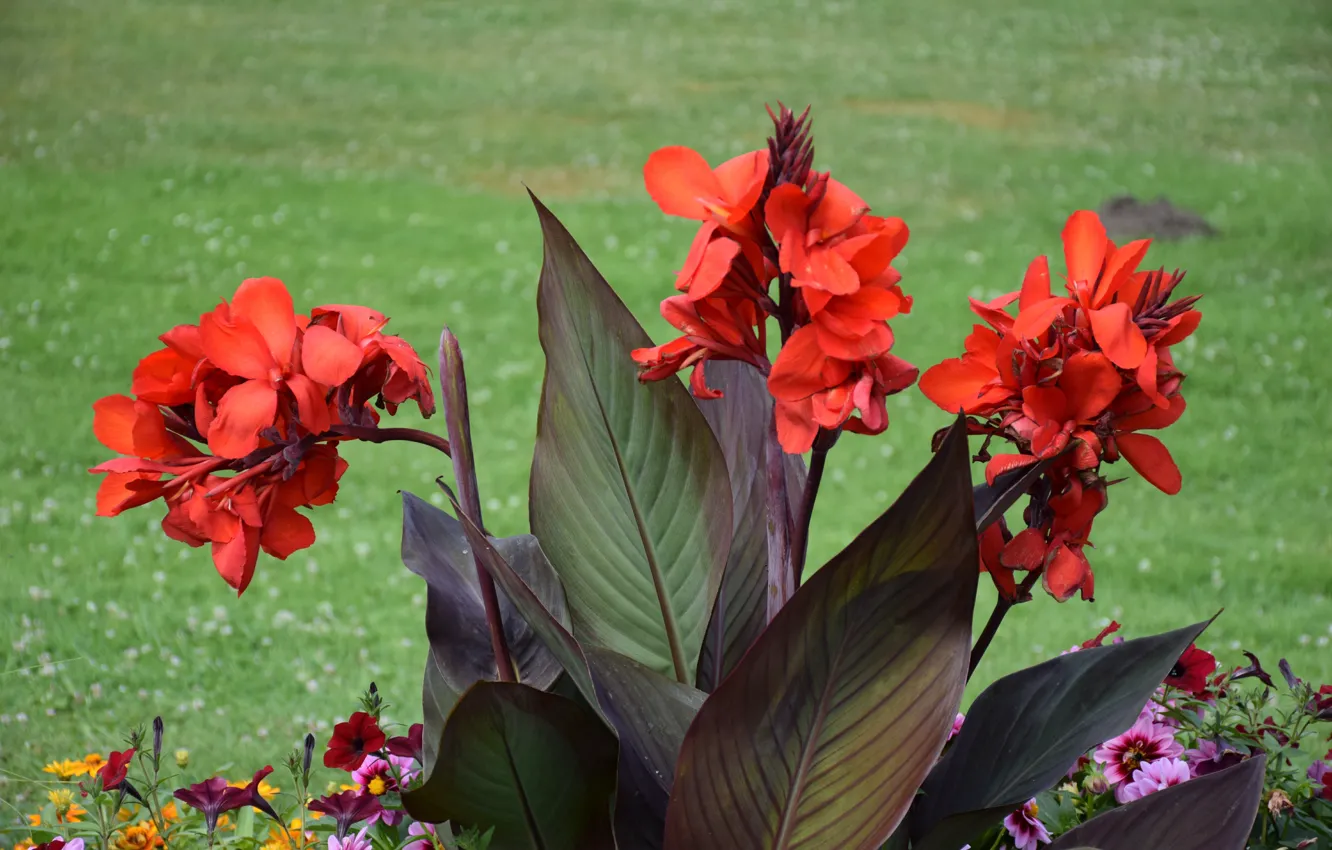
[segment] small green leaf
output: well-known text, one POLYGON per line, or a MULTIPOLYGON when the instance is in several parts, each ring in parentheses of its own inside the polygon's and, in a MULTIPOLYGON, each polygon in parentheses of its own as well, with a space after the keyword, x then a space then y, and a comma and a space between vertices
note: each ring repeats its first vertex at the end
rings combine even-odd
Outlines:
POLYGON ((530 523, 565 586, 576 632, 586 644, 615 650, 681 682, 693 683, 698 658, 731 543, 732 515, 727 466, 715 439, 683 383, 674 380, 640 384, 630 351, 651 345, 648 337, 557 218, 533 197, 543 232, 546 251, 538 290, 539 336, 547 359, 531 478, 530 523))
POLYGON ((997 680, 974 701, 959 735, 924 784, 911 816, 913 847, 922 850, 955 850, 1036 794, 1054 785, 1087 749, 1128 729, 1184 650, 1211 621, 1166 633, 1064 655, 997 680))
POLYGON ((1049 850, 1141 850, 1145 848, 1168 848, 1172 850, 1245 850, 1256 818, 1262 795, 1266 756, 1259 755, 1224 770, 1169 787, 1102 814, 1065 834, 1049 850))
POLYGON ((713 847, 763 848, 767 850, 879 848, 899 823, 948 736, 965 681, 976 580, 977 549, 965 427, 959 417, 934 459, 885 514, 801 587, 702 707, 684 741, 667 818, 666 847, 673 850, 713 847))
POLYGON ((440 739, 437 768, 420 788, 405 793, 402 800, 409 813, 418 820, 437 824, 446 820, 463 827, 494 828, 492 850, 614 850, 609 815, 615 780, 615 739, 594 714, 573 701, 513 682, 478 682, 467 691, 451 712, 440 739))

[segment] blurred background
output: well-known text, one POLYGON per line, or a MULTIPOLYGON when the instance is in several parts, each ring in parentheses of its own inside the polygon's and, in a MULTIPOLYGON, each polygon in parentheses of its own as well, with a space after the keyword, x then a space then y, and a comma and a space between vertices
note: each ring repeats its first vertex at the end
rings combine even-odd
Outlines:
MULTIPOLYGON (((0 753, 6 780, 39 777, 41 764, 118 744, 129 725, 165 716, 168 748, 187 747, 204 770, 275 765, 307 729, 326 730, 374 679, 405 723, 419 718, 424 586, 399 563, 400 488, 430 496, 442 459, 422 446, 352 446, 339 502, 314 512, 318 543, 283 563, 264 556, 251 589, 239 600, 214 572, 208 554, 164 539, 157 505, 110 520, 93 517, 96 480, 84 470, 109 455, 90 435, 92 401, 128 389, 131 370, 170 325, 194 321, 250 275, 282 277, 302 310, 325 302, 368 304, 392 316, 390 326, 431 359, 442 322, 454 327, 467 354, 483 501, 494 532, 525 532, 527 478, 543 364, 534 326, 540 237, 524 184, 558 213, 656 340, 669 338, 655 306, 671 289, 695 228, 663 216, 642 190, 641 165, 656 146, 686 143, 714 162, 762 145, 769 128, 763 104, 814 105, 818 167, 848 183, 881 214, 905 217, 913 234, 900 266, 915 312, 895 322, 897 353, 923 367, 958 353, 973 321, 965 300, 1015 290, 1031 257, 1047 252, 1062 271, 1058 233, 1069 213, 1128 193, 1198 211, 1217 234, 1154 244, 1145 265, 1190 270, 1179 293, 1203 293, 1204 324, 1179 352, 1190 410, 1165 436, 1186 478, 1183 493, 1167 498, 1127 470, 1095 532, 1096 603, 1056 603, 1045 595, 1011 613, 972 686, 1058 653, 1116 619, 1135 637, 1224 613, 1202 640, 1229 666, 1245 648, 1315 681, 1332 678, 1329 395, 1332 13, 1324 0, 1137 0, 833 2, 429 2, 98 0, 8 0, 0 5, 0 753)), ((821 563, 887 506, 928 457, 930 435, 948 419, 914 390, 890 400, 891 429, 880 437, 845 436, 833 453, 816 515, 810 563, 821 563)))

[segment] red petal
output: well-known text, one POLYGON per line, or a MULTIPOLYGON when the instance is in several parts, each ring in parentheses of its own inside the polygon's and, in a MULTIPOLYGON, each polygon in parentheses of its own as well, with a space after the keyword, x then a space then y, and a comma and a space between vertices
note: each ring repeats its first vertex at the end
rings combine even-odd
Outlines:
POLYGON ((1058 387, 1044 386, 1026 386, 1022 392, 1024 414, 1040 425, 1052 424, 1057 428, 1071 418, 1071 407, 1065 392, 1058 387))
POLYGON ((219 403, 216 417, 209 428, 208 445, 217 456, 229 458, 242 458, 259 447, 259 431, 274 424, 277 404, 277 392, 265 381, 247 381, 228 390, 219 403))
POLYGON ((1159 408, 1166 408, 1169 403, 1166 397, 1159 392, 1158 385, 1158 358, 1156 346, 1149 345, 1142 361, 1137 370, 1135 378, 1141 391, 1159 408))
POLYGON ((260 536, 260 543, 264 551, 278 559, 285 559, 294 552, 312 546, 315 541, 315 531, 309 519, 294 510, 279 507, 275 509, 264 524, 260 536))
POLYGON ((93 432, 96 437, 107 448, 118 453, 128 455, 137 455, 134 439, 134 427, 137 417, 134 400, 128 396, 118 394, 102 398, 93 404, 94 414, 93 432))
POLYGON ((213 542, 212 555, 216 569, 226 582, 237 591, 238 596, 244 592, 253 577, 259 549, 260 533, 259 529, 245 526, 242 533, 236 534, 227 542, 213 542))
POLYGON ((768 387, 775 399, 786 401, 794 401, 806 398, 830 385, 823 374, 827 358, 819 345, 817 328, 807 324, 796 331, 782 348, 768 378, 768 387))
POLYGON ((1065 360, 1058 384, 1067 397, 1071 418, 1081 422, 1094 420, 1111 405, 1123 386, 1123 379, 1107 357, 1096 352, 1079 352, 1065 360))
POLYGON ((1090 283, 1097 281, 1104 263, 1107 244, 1106 232, 1096 212, 1083 210, 1074 213, 1068 220, 1062 232, 1068 276, 1071 283, 1085 282, 1090 283))
POLYGON ((1044 533, 1038 528, 1027 528, 1020 532, 1004 547, 999 556, 1000 564, 1011 569, 1031 570, 1038 568, 1044 561, 1047 549, 1044 533))
POLYGON ((808 211, 809 199, 803 190, 798 186, 789 183, 773 188, 764 206, 764 215, 766 223, 773 236, 780 241, 784 249, 791 240, 803 240, 805 232, 808 227, 808 211))
POLYGON ((691 369, 690 382, 691 393, 698 399, 713 400, 723 397, 723 392, 711 389, 707 386, 704 368, 705 360, 701 360, 691 369))
POLYGON ((820 348, 828 356, 850 361, 871 359, 891 349, 894 340, 892 332, 886 324, 880 323, 873 326, 867 333, 853 336, 843 336, 832 331, 824 323, 816 321, 813 325, 818 331, 818 340, 820 348))
POLYGON ((866 202, 845 185, 834 179, 828 177, 824 195, 810 217, 810 229, 817 232, 817 239, 826 240, 852 227, 869 208, 866 202))
POLYGON ((1047 256, 1039 256, 1033 260, 1026 270, 1020 293, 1019 304, 1019 312, 1051 298, 1050 276, 1047 256))
POLYGON ((1094 295, 1092 306, 1098 308, 1110 302, 1115 295, 1129 282, 1138 264, 1145 255, 1151 243, 1150 238, 1132 242, 1116 250, 1106 263, 1105 271, 1094 295))
POLYGON ((313 434, 322 434, 331 427, 331 419, 325 392, 322 387, 304 375, 296 374, 289 377, 285 383, 296 400, 299 420, 302 425, 313 434))
POLYGON ((207 358, 224 371, 236 376, 248 379, 267 379, 278 365, 264 337, 256 327, 248 323, 236 323, 228 319, 224 306, 201 317, 200 323, 201 339, 207 358))
POLYGON ((851 265, 834 250, 821 246, 817 246, 805 253, 805 261, 792 269, 794 276, 793 284, 799 287, 811 287, 823 290, 835 295, 844 295, 856 292, 860 287, 860 279, 851 265))
POLYGON ((1138 367, 1146 354, 1147 342, 1142 332, 1134 322, 1131 308, 1125 303, 1120 302, 1087 312, 1096 342, 1115 365, 1123 369, 1132 370, 1138 367))
POLYGON ((776 428, 779 442, 786 454, 802 454, 810 450, 819 428, 812 417, 812 403, 807 399, 792 403, 778 400, 775 405, 776 428))
POLYGON ((735 157, 718 166, 714 174, 721 188, 721 195, 729 206, 727 217, 732 223, 747 216, 757 202, 769 172, 769 154, 767 150, 758 150, 735 157))
POLYGON ((1192 334, 1198 327, 1202 317, 1201 311, 1189 310, 1171 320, 1169 326, 1164 332, 1153 339, 1152 344, 1158 347, 1167 347, 1183 340, 1192 334))
POLYGON ((735 258, 740 254, 741 246, 735 240, 727 238, 717 238, 709 241, 696 256, 693 250, 677 280, 677 288, 688 292, 690 300, 697 300, 713 294, 722 286, 730 272, 735 258))
POLYGON ((366 307, 353 305, 335 305, 316 306, 310 313, 315 320, 326 315, 333 316, 332 328, 337 330, 354 343, 358 343, 372 334, 381 330, 388 320, 382 313, 366 307))
POLYGON ((141 359, 133 373, 131 392, 142 400, 171 406, 189 403, 193 399, 192 378, 197 359, 187 359, 171 348, 164 348, 141 359))
POLYGON ((149 503, 161 495, 160 473, 137 472, 109 473, 103 480, 99 486, 96 498, 98 516, 113 517, 126 510, 149 503))
POLYGON ((1154 436, 1136 433, 1125 433, 1116 436, 1115 441, 1120 453, 1138 473, 1163 492, 1170 495, 1178 494, 1182 486, 1182 475, 1165 445, 1154 436))
POLYGON ((1012 326, 1012 333, 1022 339, 1033 339, 1043 334, 1062 313, 1064 309, 1075 304, 1072 300, 1061 297, 1053 297, 1021 309, 1012 326))
POLYGON ((993 486, 997 477, 1012 470, 1035 464, 1038 460, 1036 456, 1021 454, 994 455, 985 467, 985 476, 987 484, 993 486))
POLYGON ((1164 409, 1153 407, 1145 412, 1121 418, 1115 424, 1117 431, 1124 432, 1158 429, 1166 427, 1177 421, 1186 409, 1185 397, 1177 395, 1169 399, 1169 407, 1164 409))
POLYGON ((1018 297, 1018 293, 1011 293, 990 303, 982 302, 974 298, 969 298, 969 304, 973 312, 995 329, 1001 332, 1006 332, 1014 326, 1014 317, 1002 309, 1018 297))
POLYGON ((1090 565, 1083 553, 1070 547, 1061 545, 1055 549, 1042 577, 1043 587, 1060 602, 1066 601, 1076 592, 1083 588, 1091 579, 1090 565))
POLYGON ((331 388, 341 385, 351 378, 362 363, 363 355, 362 349, 339 332, 320 325, 308 327, 303 336, 301 348, 301 368, 310 379, 331 388))
POLYGON ((231 303, 231 314, 234 322, 249 322, 259 331, 276 361, 283 370, 290 366, 297 329, 292 299, 283 282, 274 277, 246 279, 236 291, 231 303))
POLYGON ((704 221, 711 217, 711 212, 704 204, 704 200, 715 200, 722 194, 722 185, 704 158, 694 150, 681 146, 668 146, 651 153, 644 167, 644 175, 647 191, 665 214, 704 221))

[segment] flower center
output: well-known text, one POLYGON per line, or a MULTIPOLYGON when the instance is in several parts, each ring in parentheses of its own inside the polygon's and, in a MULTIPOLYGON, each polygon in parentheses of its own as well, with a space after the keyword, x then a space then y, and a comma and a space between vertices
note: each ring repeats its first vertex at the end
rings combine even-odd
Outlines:
POLYGON ((375 776, 369 781, 367 789, 371 795, 378 796, 383 795, 387 789, 387 784, 383 777, 379 776, 375 776))
POLYGON ((1123 758, 1123 766, 1130 771, 1137 769, 1145 758, 1147 754, 1139 746, 1131 746, 1125 752, 1123 758))

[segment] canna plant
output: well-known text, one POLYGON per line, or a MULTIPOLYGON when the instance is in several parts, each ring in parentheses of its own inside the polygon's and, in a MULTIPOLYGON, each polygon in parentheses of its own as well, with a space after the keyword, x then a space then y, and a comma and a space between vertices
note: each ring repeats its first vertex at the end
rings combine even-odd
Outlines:
MULTIPOLYGON (((211 541, 220 572, 243 592, 260 548, 280 557, 314 540, 297 508, 330 502, 343 466, 335 450, 341 440, 411 439, 448 453, 454 470, 448 512, 404 491, 402 561, 426 582, 428 653, 423 686, 424 781, 401 797, 418 821, 492 831, 493 849, 896 848, 959 850, 1062 781, 1088 750, 1128 729, 1207 624, 1068 654, 999 679, 978 697, 956 738, 954 722, 966 682, 1009 609, 1030 601, 1037 581, 1058 601, 1093 595, 1085 547, 1109 485, 1100 468, 1122 457, 1161 490, 1178 492, 1181 476, 1159 440, 1139 432, 1171 424, 1185 409, 1169 348, 1198 326, 1194 299, 1168 300, 1181 275, 1137 271, 1147 244, 1112 245, 1092 213, 1076 213, 1066 230, 1069 298, 1053 296, 1044 258, 1033 264, 1018 294, 973 307, 982 317, 962 357, 927 370, 922 390, 956 419, 936 439, 934 457, 887 511, 817 570, 805 566, 811 519, 827 455, 844 432, 873 436, 888 428, 887 398, 913 385, 918 369, 892 354, 892 320, 913 306, 892 263, 909 239, 901 219, 875 216, 852 189, 814 168, 809 120, 782 107, 767 147, 711 168, 699 153, 677 146, 654 152, 644 169, 648 191, 664 212, 702 223, 662 314, 682 335, 655 347, 562 223, 533 195, 545 247, 536 305, 546 365, 531 475, 529 534, 497 539, 487 533, 478 491, 461 346, 448 328, 441 337, 438 381, 448 440, 410 429, 381 428, 372 401, 389 412, 410 398, 428 415, 435 403, 419 360, 368 308, 329 306, 298 317, 270 284, 247 283, 193 332, 173 331, 154 365, 136 371, 136 398, 98 402, 98 437, 128 458, 109 462, 99 507, 110 514, 163 496, 168 533, 193 545, 211 541), (989 573, 1001 592, 989 625, 973 645, 971 626, 979 572, 989 573), (970 436, 983 436, 984 483, 972 486, 970 436), (1015 453, 990 455, 993 440, 1011 442, 1015 453), (1025 498, 1016 533, 1006 519, 1025 498)), ((1125 804, 1061 840, 1060 847, 1139 847, 1242 848, 1257 813, 1261 756, 1125 804)))

